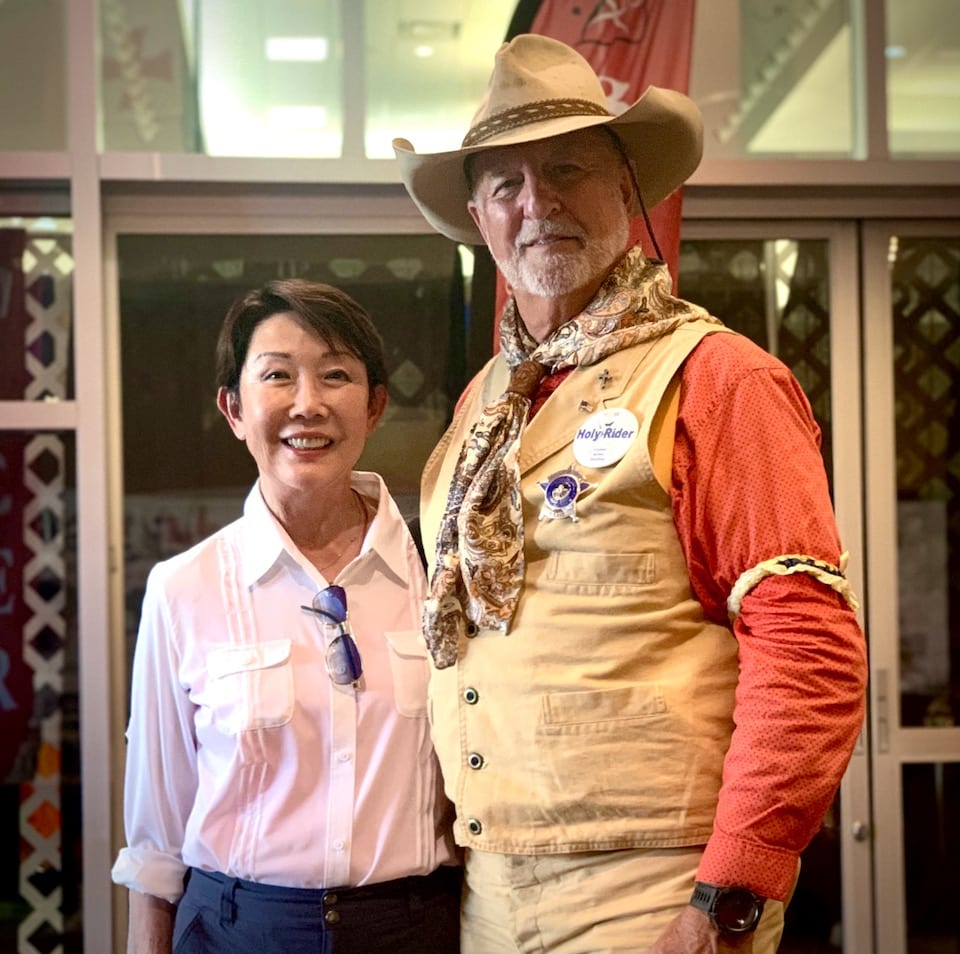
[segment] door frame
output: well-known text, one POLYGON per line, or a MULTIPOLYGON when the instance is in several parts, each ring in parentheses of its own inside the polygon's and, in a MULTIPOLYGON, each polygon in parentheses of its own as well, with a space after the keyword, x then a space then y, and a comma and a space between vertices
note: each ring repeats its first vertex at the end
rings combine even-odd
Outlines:
POLYGON ((867 573, 870 596, 867 617, 871 640, 871 762, 874 781, 876 923, 878 940, 877 954, 907 954, 907 935, 902 766, 935 762, 960 762, 960 728, 901 727, 900 694, 897 497, 892 293, 888 266, 890 241, 892 236, 955 237, 960 235, 960 221, 902 220, 876 220, 862 226, 864 360, 865 460, 870 479, 865 486, 867 573))

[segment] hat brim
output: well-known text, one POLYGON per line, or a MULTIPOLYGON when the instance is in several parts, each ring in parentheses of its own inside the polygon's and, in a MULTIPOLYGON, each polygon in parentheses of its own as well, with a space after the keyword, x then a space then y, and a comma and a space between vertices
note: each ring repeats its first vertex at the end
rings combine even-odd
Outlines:
POLYGON ((394 138, 393 146, 404 185, 423 216, 437 231, 457 242, 472 245, 485 244, 467 209, 470 193, 464 170, 464 161, 469 155, 494 148, 540 140, 587 128, 606 125, 614 131, 623 143, 626 155, 633 161, 643 202, 649 210, 677 189, 696 170, 702 155, 702 118, 695 104, 686 96, 676 91, 650 86, 636 103, 618 116, 579 115, 548 119, 538 123, 516 127, 474 146, 438 153, 417 154, 410 141, 394 138))

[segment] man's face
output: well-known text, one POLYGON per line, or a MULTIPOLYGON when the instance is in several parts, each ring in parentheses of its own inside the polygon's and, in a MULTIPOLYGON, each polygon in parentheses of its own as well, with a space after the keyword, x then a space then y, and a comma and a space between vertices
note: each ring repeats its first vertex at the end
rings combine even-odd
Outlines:
POLYGON ((629 174, 617 149, 603 130, 588 129, 540 141, 491 149, 477 154, 473 161, 474 192, 467 206, 492 255, 511 287, 541 297, 559 297, 598 283, 626 249, 629 237, 629 216, 633 195, 629 174))

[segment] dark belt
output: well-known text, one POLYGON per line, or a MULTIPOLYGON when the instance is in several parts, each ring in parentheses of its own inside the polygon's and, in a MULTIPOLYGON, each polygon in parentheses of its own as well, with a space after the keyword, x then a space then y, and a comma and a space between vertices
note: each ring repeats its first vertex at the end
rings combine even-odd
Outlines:
POLYGON ((332 925, 339 923, 344 917, 363 914, 357 908, 362 902, 381 901, 401 902, 415 909, 425 901, 438 895, 459 892, 463 869, 453 866, 441 866, 428 875, 407 877, 355 887, 340 887, 325 889, 288 887, 253 882, 195 868, 188 869, 185 881, 190 896, 219 911, 221 924, 231 923, 244 916, 267 919, 278 916, 276 907, 282 905, 287 913, 291 913, 291 906, 303 905, 303 912, 321 916, 325 923, 332 925))

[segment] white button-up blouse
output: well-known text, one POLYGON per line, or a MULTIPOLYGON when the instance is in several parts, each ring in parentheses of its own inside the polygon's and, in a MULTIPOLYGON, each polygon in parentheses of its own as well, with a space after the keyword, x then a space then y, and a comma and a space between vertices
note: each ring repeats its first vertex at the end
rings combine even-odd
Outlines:
POLYGON ((426 712, 428 663, 419 625, 425 584, 420 559, 399 510, 378 475, 355 472, 352 486, 379 503, 358 557, 342 570, 335 582, 345 589, 351 626, 365 670, 358 687, 333 685, 324 662, 329 637, 302 607, 328 583, 299 552, 263 503, 258 484, 249 494, 241 518, 184 553, 155 566, 148 579, 134 658, 124 801, 126 840, 112 871, 114 882, 174 902, 180 897, 185 869, 195 867, 268 884, 313 888, 362 885, 430 871, 455 859, 426 712))

